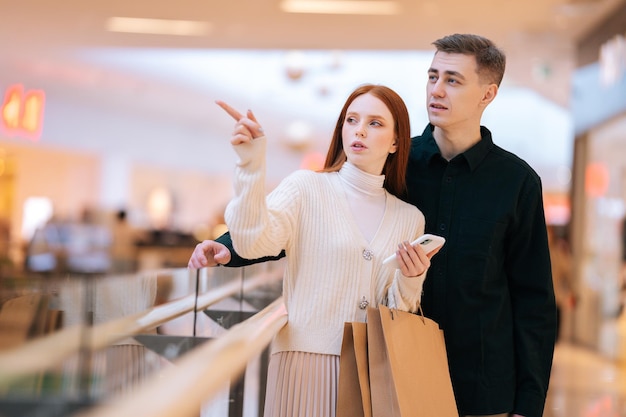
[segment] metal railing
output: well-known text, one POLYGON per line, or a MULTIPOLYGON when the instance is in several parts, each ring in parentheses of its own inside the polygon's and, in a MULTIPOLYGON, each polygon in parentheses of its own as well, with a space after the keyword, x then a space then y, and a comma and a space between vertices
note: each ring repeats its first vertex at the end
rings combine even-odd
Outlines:
POLYGON ((89 417, 149 416, 154 417, 193 417, 197 416, 202 404, 211 399, 226 383, 238 377, 245 368, 249 360, 258 355, 267 347, 274 336, 287 323, 287 313, 281 297, 258 313, 230 329, 227 333, 213 341, 196 348, 182 357, 175 364, 176 366, 147 381, 136 391, 120 400, 103 405, 76 416, 89 417))

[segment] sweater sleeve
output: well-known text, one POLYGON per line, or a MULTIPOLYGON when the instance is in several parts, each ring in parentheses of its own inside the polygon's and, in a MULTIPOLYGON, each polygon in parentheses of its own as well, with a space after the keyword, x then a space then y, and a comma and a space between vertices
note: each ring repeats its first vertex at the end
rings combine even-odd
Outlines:
POLYGON ((394 279, 387 292, 387 303, 388 307, 404 311, 417 312, 421 301, 423 283, 426 277, 427 269, 422 275, 415 277, 405 277, 398 268, 398 270, 396 270, 394 279))
POLYGON ((266 137, 255 138, 252 142, 235 146, 236 151, 240 158, 236 165, 234 185, 235 195, 226 207, 225 214, 225 219, 232 239, 233 247, 238 254, 245 258, 257 258, 265 256, 276 256, 285 248, 293 230, 294 220, 298 207, 298 191, 294 183, 287 178, 267 196, 265 190, 266 172, 265 159, 266 137))
MULTIPOLYGON (((400 269, 396 269, 393 280, 390 286, 387 290, 387 306, 393 308, 404 311, 417 312, 421 301, 423 284, 427 275, 428 269, 420 275, 416 277, 407 277, 403 275, 400 269)), ((424 233, 425 221, 423 214, 418 210, 413 207, 411 208, 416 210, 414 215, 418 222, 414 238, 420 236, 424 233)))

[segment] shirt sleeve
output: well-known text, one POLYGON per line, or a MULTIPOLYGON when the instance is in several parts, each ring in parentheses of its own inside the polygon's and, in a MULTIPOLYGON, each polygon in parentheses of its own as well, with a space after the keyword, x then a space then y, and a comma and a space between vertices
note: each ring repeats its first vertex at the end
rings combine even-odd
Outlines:
POLYGON ((229 250, 231 254, 231 259, 229 263, 221 265, 227 267, 240 267, 253 265, 258 263, 262 263, 268 261, 275 261, 281 259, 286 255, 284 249, 279 255, 275 256, 266 256, 258 258, 253 259, 249 259, 241 257, 235 250, 233 246, 231 237, 229 232, 226 232, 214 240, 226 246, 229 250))
POLYGON ((552 279, 546 227, 540 183, 528 180, 519 202, 518 217, 509 236, 511 240, 506 256, 506 266, 509 282, 513 313, 517 382, 514 413, 527 416, 540 416, 544 406, 550 375, 556 335, 556 305, 552 279))

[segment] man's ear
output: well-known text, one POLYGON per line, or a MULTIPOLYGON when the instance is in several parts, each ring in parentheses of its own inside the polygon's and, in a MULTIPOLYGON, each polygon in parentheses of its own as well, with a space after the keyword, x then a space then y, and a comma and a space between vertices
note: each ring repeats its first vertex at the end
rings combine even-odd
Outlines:
POLYGON ((495 84, 489 84, 487 87, 481 100, 481 104, 482 103, 486 106, 492 102, 495 98, 498 92, 498 86, 495 84))

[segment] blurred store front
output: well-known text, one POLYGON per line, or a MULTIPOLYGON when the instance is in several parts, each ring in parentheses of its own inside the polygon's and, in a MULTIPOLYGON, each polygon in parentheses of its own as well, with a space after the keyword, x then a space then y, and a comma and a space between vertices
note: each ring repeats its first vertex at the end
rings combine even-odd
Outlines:
POLYGON ((0 277, 17 271, 36 272, 65 272, 68 258, 75 255, 85 259, 92 258, 94 265, 76 267, 87 272, 114 272, 115 247, 124 244, 115 240, 119 222, 116 217, 121 210, 125 212, 124 223, 133 230, 131 239, 135 247, 132 270, 140 270, 186 266, 189 254, 198 241, 212 236, 213 229, 222 223, 221 212, 231 187, 229 179, 153 166, 111 164, 110 159, 96 154, 39 146, 37 142, 15 140, 0 143, 0 277))
POLYGON ((576 137, 574 153, 571 230, 578 301, 575 313, 575 328, 574 339, 583 344, 595 348, 609 357, 622 360, 626 358, 626 315, 624 311, 625 294, 624 221, 626 209, 626 27, 626 4, 620 8, 578 43, 578 67, 574 74, 572 90, 572 111, 575 125, 576 137))

